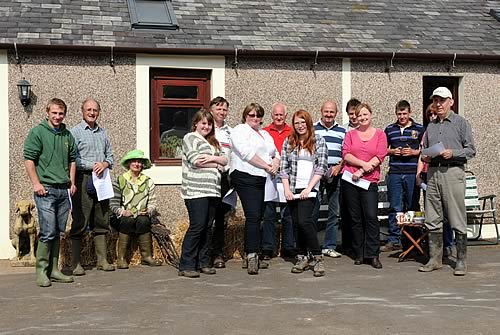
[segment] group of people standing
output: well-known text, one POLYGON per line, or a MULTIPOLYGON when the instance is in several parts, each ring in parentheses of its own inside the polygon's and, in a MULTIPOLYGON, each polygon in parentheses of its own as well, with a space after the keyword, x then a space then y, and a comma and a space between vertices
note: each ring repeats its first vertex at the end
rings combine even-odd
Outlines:
POLYGON ((132 150, 123 157, 121 164, 127 171, 113 182, 114 196, 107 199, 98 199, 92 176, 103 177, 113 167, 114 161, 111 144, 107 132, 96 123, 102 108, 95 99, 87 99, 81 104, 82 121, 69 131, 63 122, 67 112, 67 107, 64 101, 53 97, 46 106, 47 118, 29 132, 24 144, 24 154, 26 170, 33 186, 34 198, 38 210, 39 232, 36 256, 36 282, 39 287, 50 287, 52 282, 70 283, 74 281, 73 276, 63 274, 58 267, 61 234, 65 232, 69 214, 72 213, 72 223, 70 231, 72 275, 77 276, 86 275, 80 260, 82 238, 86 231, 92 231, 97 259, 97 269, 104 271, 114 271, 115 267, 107 262, 107 250, 106 235, 110 229, 110 214, 112 210, 119 222, 116 227, 119 231, 117 254, 117 267, 121 269, 128 268, 126 256, 130 235, 137 236, 143 264, 158 266, 162 262, 152 258, 151 218, 155 215, 156 207, 155 186, 152 180, 141 172, 151 166, 150 160, 139 150, 132 150))
MULTIPOLYGON (((216 274, 216 269, 225 267, 222 251, 224 231, 224 216, 230 208, 222 201, 226 192, 221 192, 220 183, 226 190, 233 188, 240 198, 245 218, 244 241, 246 255, 242 265, 250 275, 258 274, 260 269, 267 269, 276 250, 275 241, 277 207, 282 227, 281 255, 296 257, 291 273, 301 273, 310 268, 317 277, 325 275, 323 256, 341 257, 337 244, 338 218, 342 223, 342 252, 351 256, 355 265, 368 264, 377 269, 383 268, 379 256, 378 185, 381 178, 381 163, 389 156, 389 171, 386 179, 391 207, 389 218, 389 239, 382 251, 397 250, 400 246, 400 233, 396 220, 396 213, 414 209, 419 203, 422 179, 429 170, 425 205, 427 213, 426 226, 430 231, 430 262, 418 269, 424 273, 441 267, 443 223, 446 231, 455 231, 457 243, 457 264, 454 275, 464 275, 466 271, 466 224, 464 199, 465 187, 464 164, 475 155, 470 124, 462 117, 452 111, 453 102, 451 91, 441 86, 432 93, 428 116, 429 132, 423 126, 412 119, 410 105, 405 99, 398 102, 395 109, 397 121, 383 130, 372 126, 372 108, 356 99, 351 99, 345 108, 350 122, 343 127, 336 122, 337 104, 329 100, 321 106, 321 119, 314 124, 309 113, 302 109, 292 114, 290 126, 286 124, 287 113, 285 105, 280 102, 273 104, 271 113, 272 123, 262 128, 264 109, 257 103, 250 104, 243 109, 241 124, 231 129, 225 122, 230 103, 220 96, 211 101, 209 111, 200 111, 193 122, 192 133, 185 136, 183 146, 183 196, 191 218, 195 211, 191 208, 187 190, 201 184, 215 192, 208 195, 200 192, 194 197, 211 199, 202 220, 192 220, 182 247, 180 276, 198 277, 202 274, 216 274), (318 239, 318 220, 321 201, 325 195, 328 205, 328 216, 323 244, 318 239), (431 156, 422 155, 422 149, 431 147, 443 143, 445 150, 431 156), (209 172, 221 178, 190 179, 190 175, 209 172), (273 184, 278 194, 282 189, 283 199, 269 197, 270 188, 273 184), (198 128, 199 122, 210 125, 204 134, 198 128), (190 145, 192 137, 198 138, 199 146, 190 145), (454 178, 458 182, 452 187, 447 178, 454 178), (436 166, 444 176, 435 173, 436 166)), ((447 248, 451 244, 448 232, 445 238, 447 248)))
MULTIPOLYGON (((324 256, 341 257, 337 245, 338 217, 342 223, 342 252, 351 255, 356 266, 366 263, 377 269, 383 268, 379 258, 378 185, 385 156, 389 155, 389 172, 386 178, 391 208, 389 217, 390 237, 383 251, 396 250, 401 240, 394 214, 416 206, 418 185, 427 182, 426 208, 426 226, 429 230, 430 261, 418 271, 429 272, 442 267, 443 241, 443 225, 455 233, 457 252, 456 275, 465 275, 466 268, 465 162, 476 155, 470 123, 450 109, 454 102, 450 91, 443 86, 433 92, 429 109, 429 124, 427 130, 412 119, 409 102, 402 100, 396 106, 396 122, 383 130, 372 126, 372 107, 352 98, 345 107, 350 121, 343 127, 335 121, 338 112, 336 102, 328 101, 321 106, 321 119, 315 124, 306 110, 295 111, 288 126, 286 106, 281 101, 272 105, 272 123, 262 129, 263 107, 256 103, 248 104, 242 112, 241 124, 232 128, 225 122, 230 103, 222 97, 213 98, 208 108, 197 112, 192 121, 191 130, 182 140, 182 178, 181 195, 187 208, 190 224, 183 241, 179 275, 191 278, 215 274, 217 268, 225 268, 224 254, 225 217, 232 207, 222 200, 229 191, 237 192, 245 215, 244 242, 245 256, 243 266, 251 276, 268 267, 276 249, 275 240, 277 207, 282 224, 281 255, 296 258, 291 273, 302 273, 310 268, 316 277, 325 276, 324 256), (323 244, 318 239, 318 223, 320 204, 325 195, 329 206, 323 244), (435 155, 425 156, 421 150, 442 144, 445 149, 435 155)), ((69 131, 63 123, 67 109, 64 101, 54 98, 46 105, 47 119, 31 130, 24 144, 25 166, 33 186, 40 226, 36 260, 36 280, 40 287, 50 286, 52 282, 73 282, 73 277, 63 274, 58 268, 60 233, 64 232, 70 209, 74 218, 70 234, 72 249, 72 275, 85 275, 80 259, 82 234, 89 229, 93 232, 98 269, 105 271, 116 270, 107 260, 106 235, 109 230, 109 216, 112 211, 118 220, 116 227, 119 231, 117 268, 128 269, 126 257, 130 236, 137 236, 143 264, 157 267, 162 262, 152 258, 151 219, 156 213, 155 183, 142 172, 152 166, 141 150, 131 150, 120 162, 128 170, 113 182, 114 197, 102 201, 97 198, 92 176, 102 177, 115 164, 107 132, 96 123, 101 107, 95 99, 86 99, 81 106, 83 120, 69 131)))

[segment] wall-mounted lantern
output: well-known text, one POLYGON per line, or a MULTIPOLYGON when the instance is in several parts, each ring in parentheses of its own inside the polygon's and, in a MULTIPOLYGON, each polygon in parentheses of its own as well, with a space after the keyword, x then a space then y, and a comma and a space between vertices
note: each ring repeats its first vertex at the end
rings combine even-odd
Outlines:
POLYGON ((19 81, 17 85, 19 93, 19 97, 21 104, 25 107, 27 107, 31 102, 31 86, 32 86, 29 81, 28 81, 23 78, 23 79, 19 81))

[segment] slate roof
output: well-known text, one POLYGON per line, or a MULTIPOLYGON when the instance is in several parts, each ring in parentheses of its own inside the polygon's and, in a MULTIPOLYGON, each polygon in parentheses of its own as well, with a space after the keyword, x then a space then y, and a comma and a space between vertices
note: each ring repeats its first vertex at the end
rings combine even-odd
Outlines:
POLYGON ((150 31, 132 30, 126 0, 65 0, 53 1, 31 0, 0 0, 0 46, 12 48, 14 41, 20 46, 82 46, 149 49, 155 49, 159 52, 189 49, 200 53, 209 50, 229 53, 235 48, 258 51, 299 52, 368 53, 444 54, 500 56, 500 23, 489 14, 490 9, 500 9, 500 1, 468 0, 242 0, 172 0, 179 26, 179 30, 150 31))

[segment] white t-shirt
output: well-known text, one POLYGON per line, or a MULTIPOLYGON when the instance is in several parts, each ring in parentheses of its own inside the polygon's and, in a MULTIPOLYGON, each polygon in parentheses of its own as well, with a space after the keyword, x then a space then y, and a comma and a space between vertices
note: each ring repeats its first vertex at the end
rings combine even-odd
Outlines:
MULTIPOLYGON (((314 174, 314 162, 315 156, 310 154, 306 149, 301 149, 298 156, 297 167, 297 174, 296 178, 295 189, 302 189, 307 188, 310 181, 314 174)), ((319 182, 312 188, 317 190, 319 186, 319 182)))

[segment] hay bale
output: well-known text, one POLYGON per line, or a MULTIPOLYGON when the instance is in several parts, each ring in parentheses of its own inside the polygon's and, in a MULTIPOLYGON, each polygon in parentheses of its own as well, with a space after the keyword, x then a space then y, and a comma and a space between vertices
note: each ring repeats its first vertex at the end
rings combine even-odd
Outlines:
MULTIPOLYGON (((226 217, 225 243, 224 256, 227 259, 241 259, 244 254, 244 217, 241 210, 230 212, 226 217)), ((172 237, 175 247, 180 256, 181 253, 183 240, 186 232, 189 226, 189 221, 186 217, 176 221, 174 233, 172 237)))

